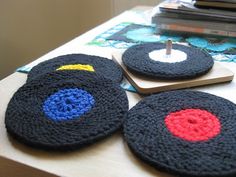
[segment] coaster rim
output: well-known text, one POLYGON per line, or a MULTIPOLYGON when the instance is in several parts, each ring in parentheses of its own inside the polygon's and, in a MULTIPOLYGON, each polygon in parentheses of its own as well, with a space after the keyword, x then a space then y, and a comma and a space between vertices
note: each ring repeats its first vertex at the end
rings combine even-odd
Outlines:
MULTIPOLYGON (((152 100, 151 97, 156 96, 154 97, 159 98, 165 94, 170 94, 175 93, 179 94, 184 93, 203 94, 203 96, 209 96, 213 98, 216 98, 227 103, 227 106, 232 106, 236 111, 236 105, 230 101, 224 98, 210 94, 202 92, 197 91, 182 90, 178 91, 172 91, 164 92, 160 94, 156 94, 145 98, 131 109, 128 113, 128 114, 124 122, 124 137, 131 151, 139 158, 145 162, 159 170, 167 172, 173 174, 192 176, 220 176, 227 175, 232 176, 236 174, 236 168, 232 168, 231 170, 224 170, 223 173, 221 169, 219 172, 219 170, 215 172, 213 168, 211 172, 209 171, 203 171, 203 168, 202 170, 203 172, 199 174, 199 171, 189 170, 190 169, 183 170, 183 166, 180 170, 174 166, 169 165, 158 160, 157 157, 154 158, 147 153, 141 146, 141 144, 138 148, 139 143, 135 142, 131 139, 135 137, 133 137, 129 135, 130 133, 129 121, 135 121, 133 120, 129 120, 129 115, 133 110, 133 116, 137 116, 141 117, 142 113, 138 114, 138 112, 134 113, 134 111, 142 109, 142 104, 144 104, 151 109, 151 105, 147 103, 149 102, 148 101, 152 100)), ((181 140, 183 139, 179 139, 174 141, 171 143, 183 142, 187 142, 186 145, 191 143, 187 141, 181 140)), ((215 141, 214 143, 218 143, 216 142, 218 141, 213 138, 213 140, 211 139, 207 141, 206 140, 206 145, 210 145, 209 141, 215 141)), ((139 131, 139 128, 136 128, 135 131, 139 131)), ((223 132, 223 134, 227 135, 228 134, 223 132)), ((169 139, 165 140, 169 142, 169 139)), ((154 118, 150 118, 149 121, 152 119, 154 118)), ((198 144, 203 143, 202 141, 198 144)), ((132 117, 131 119, 136 119, 132 117)), ((230 120, 232 121, 232 117, 230 120)), ((132 131, 131 132, 134 132, 134 130, 132 131)), ((233 113, 229 114, 230 115, 233 113)))
MULTIPOLYGON (((95 143, 101 139, 103 139, 121 128, 125 114, 128 110, 128 100, 125 91, 120 87, 118 83, 115 83, 108 79, 102 77, 93 73, 85 72, 81 72, 78 76, 78 72, 72 71, 55 71, 55 72, 44 75, 23 85, 13 96, 9 103, 6 111, 5 126, 9 134, 14 138, 27 145, 38 149, 62 151, 68 151, 78 149, 87 145, 95 143), (90 112, 86 113, 79 118, 63 121, 54 121, 46 116, 44 112, 42 112, 42 105, 46 98, 51 95, 64 88, 81 88, 87 91, 90 86, 90 92, 94 86, 101 89, 102 88, 108 91, 107 96, 99 101, 98 99, 100 92, 104 92, 104 90, 97 91, 95 90, 92 94, 96 100, 95 107, 92 108, 90 112), (14 125, 11 125, 12 121, 17 119, 9 116, 13 114, 8 107, 13 105, 16 99, 19 99, 19 94, 25 93, 27 89, 40 87, 45 84, 48 89, 42 88, 40 92, 35 90, 30 93, 38 94, 35 97, 40 100, 35 104, 37 111, 28 114, 28 118, 20 118, 17 123, 21 122, 23 124, 19 125, 22 129, 24 126, 24 121, 30 120, 36 113, 38 116, 38 120, 26 125, 34 127, 38 125, 44 124, 44 131, 51 132, 50 127, 54 126, 57 128, 61 128, 58 133, 60 134, 70 127, 72 127, 77 124, 73 129, 76 129, 82 126, 88 127, 90 125, 99 132, 86 135, 89 131, 82 132, 82 130, 78 130, 79 135, 76 140, 67 140, 65 144, 56 141, 56 143, 52 143, 50 137, 48 141, 45 141, 47 138, 43 137, 43 133, 40 128, 31 131, 35 133, 40 131, 41 138, 32 138, 37 136, 32 134, 28 138, 26 130, 25 133, 18 132, 14 129, 14 125), (96 107, 105 103, 101 101, 109 100, 114 103, 112 107, 118 110, 112 110, 110 114, 107 110, 99 116, 93 116, 93 111, 99 112, 104 106, 100 107, 96 107), (100 124, 96 125, 91 124, 96 120, 100 120, 100 124), (118 102, 114 102, 117 95, 121 96, 118 102), (43 89, 46 92, 50 92, 50 94, 45 93, 42 97, 41 94, 43 89), (115 115, 110 120, 104 115, 108 116, 115 115), (112 94, 116 95, 111 99, 111 90, 113 90, 112 94), (86 136, 83 140, 77 139, 83 136, 86 136), (42 138, 45 142, 40 142, 42 138), (52 80, 55 81, 49 85, 52 80), (104 127, 96 127, 100 125, 104 127), (106 88, 105 86, 111 86, 106 88)), ((17 109, 20 113, 18 116, 24 114, 21 112, 26 111, 24 107, 17 109)), ((56 137, 54 132, 51 138, 56 137)), ((67 136, 75 133, 69 132, 67 136)), ((26 104, 30 105, 32 101, 26 104)), ((105 106, 109 107, 110 103, 105 106)), ((27 102, 29 98, 24 101, 27 102)))
POLYGON ((89 55, 80 53, 72 53, 74 54, 69 54, 61 55, 52 58, 41 62, 32 68, 28 73, 26 82, 28 82, 37 78, 38 77, 42 76, 44 74, 55 71, 55 70, 64 65, 75 64, 84 64, 88 64, 92 65, 95 70, 95 72, 101 75, 106 78, 120 83, 121 82, 123 78, 123 74, 121 68, 113 61, 107 58, 93 55, 89 55), (104 72, 102 67, 104 67, 105 66, 107 70, 107 71, 104 72), (110 65, 109 66, 109 70, 107 68, 108 66, 105 65, 110 65), (115 71, 115 73, 111 72, 110 71, 115 71), (46 70, 44 69, 48 69, 48 71, 46 70))
POLYGON ((197 77, 205 74, 210 71, 214 64, 213 57, 212 59, 211 55, 199 49, 191 47, 178 44, 173 44, 172 49, 179 50, 187 54, 187 59, 181 62, 170 63, 164 62, 155 61, 150 58, 149 53, 153 51, 162 49, 166 47, 165 44, 156 42, 151 42, 147 43, 135 45, 129 48, 124 52, 122 56, 122 60, 127 69, 134 73, 144 75, 150 77, 161 79, 175 80, 196 78, 197 77))

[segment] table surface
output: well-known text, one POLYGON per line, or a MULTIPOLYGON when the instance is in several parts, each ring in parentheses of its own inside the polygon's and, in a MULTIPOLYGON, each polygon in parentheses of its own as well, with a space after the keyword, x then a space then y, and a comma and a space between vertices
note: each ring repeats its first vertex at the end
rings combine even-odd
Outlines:
MULTIPOLYGON (((30 148, 19 143, 7 135, 4 123, 5 113, 8 103, 15 91, 25 83, 27 75, 25 74, 16 72, 0 81, 0 153, 0 157, 3 159, 7 159, 37 169, 59 176, 71 177, 75 176, 92 177, 96 176, 109 177, 128 177, 132 176, 139 177, 153 177, 151 176, 163 177, 172 176, 165 173, 160 172, 137 159, 130 151, 122 138, 121 131, 102 141, 83 149, 76 151, 64 153, 52 152, 47 152, 30 148)), ((105 23, 78 37, 58 48, 50 52, 36 60, 37 62, 52 58, 60 55, 72 53, 82 53, 106 57, 111 59, 112 52, 116 51, 117 49, 101 47, 86 46, 85 44, 90 41, 96 36, 101 33, 120 23, 129 21, 139 23, 147 22, 144 16, 136 17, 138 16, 133 14, 138 11, 142 11, 145 12, 151 9, 151 7, 140 7, 131 11, 127 11, 105 23)), ((233 82, 200 87, 192 89, 211 93, 228 99, 236 103, 236 94, 234 94, 236 87, 236 82, 234 78, 233 82)), ((138 94, 127 92, 130 107, 134 106, 141 98, 138 94)), ((236 63, 221 63, 235 73, 236 71, 236 63)))

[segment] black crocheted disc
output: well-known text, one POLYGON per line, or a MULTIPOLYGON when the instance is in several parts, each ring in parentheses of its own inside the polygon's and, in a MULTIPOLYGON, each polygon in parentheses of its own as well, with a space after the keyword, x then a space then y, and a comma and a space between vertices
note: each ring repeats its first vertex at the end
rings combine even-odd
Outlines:
POLYGON ((139 158, 160 170, 183 176, 236 176, 236 105, 226 99, 206 93, 194 91, 188 91, 174 91, 153 95, 145 98, 141 101, 129 111, 127 117, 124 122, 124 136, 130 148, 139 158))
POLYGON ((113 61, 106 58, 101 57, 82 54, 71 54, 67 55, 59 56, 57 57, 40 63, 31 69, 31 70, 28 74, 27 82, 33 80, 38 77, 46 73, 54 71, 58 69, 62 66, 68 65, 79 64, 91 65, 94 69, 94 73, 95 72, 102 75, 107 78, 117 82, 121 82, 123 75, 121 68, 113 61))
POLYGON ((5 123, 8 133, 18 140, 30 146, 43 149, 68 150, 79 148, 85 145, 93 143, 111 134, 120 128, 123 122, 123 118, 128 110, 128 102, 126 94, 119 84, 90 72, 82 72, 76 75, 73 71, 55 71, 57 72, 48 73, 29 82, 22 86, 14 95, 10 101, 6 112, 5 123))
POLYGON ((204 74, 208 72, 212 67, 214 63, 213 59, 209 54, 198 49, 181 45, 175 44, 173 45, 173 49, 179 50, 187 54, 187 59, 183 61, 179 62, 171 63, 157 61, 153 60, 149 57, 149 53, 156 50, 165 49, 165 44, 159 43, 147 43, 143 44, 136 45, 131 47, 125 51, 122 57, 123 62, 130 71, 144 75, 153 77, 161 79, 187 79, 196 77, 204 74))

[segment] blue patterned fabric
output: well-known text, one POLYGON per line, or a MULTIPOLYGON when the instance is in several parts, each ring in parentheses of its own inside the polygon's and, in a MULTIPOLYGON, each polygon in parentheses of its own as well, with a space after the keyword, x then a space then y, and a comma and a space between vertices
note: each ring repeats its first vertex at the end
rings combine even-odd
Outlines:
POLYGON ((51 119, 57 121, 69 120, 75 118, 77 118, 89 111, 95 103, 93 96, 86 91, 76 88, 72 88, 70 89, 64 89, 57 92, 47 98, 43 105, 43 110, 46 115, 51 119))
POLYGON ((117 25, 97 36, 96 38, 87 44, 90 45, 95 45, 101 47, 110 47, 118 49, 126 49, 134 45, 147 42, 164 42, 170 39, 174 42, 180 43, 184 45, 190 45, 199 48, 208 52, 216 61, 229 62, 236 62, 236 38, 219 37, 207 36, 202 37, 198 36, 193 36, 189 37, 168 33, 159 35, 155 33, 155 26, 150 26, 139 24, 137 24, 124 22, 117 25))
POLYGON ((152 34, 154 34, 154 29, 152 28, 139 28, 141 29, 136 29, 129 31, 125 34, 124 35, 129 39, 131 39, 135 41, 151 42, 155 42, 158 41, 158 37, 152 34))
POLYGON ((140 24, 136 24, 127 22, 123 22, 102 33, 96 37, 94 37, 96 38, 87 44, 89 45, 93 45, 103 47, 110 47, 118 49, 126 49, 138 43, 151 42, 164 42, 170 39, 175 42, 180 42, 183 38, 182 36, 169 34, 163 35, 156 35, 154 34, 155 30, 155 26, 149 26, 140 24))
POLYGON ((155 32, 155 28, 146 28, 146 27, 144 28, 136 29, 129 31, 125 34, 124 35, 129 39, 131 39, 138 42, 158 42, 165 41, 169 39, 171 39, 173 41, 179 41, 183 38, 179 36, 168 35, 158 36, 159 35, 154 35, 155 32))

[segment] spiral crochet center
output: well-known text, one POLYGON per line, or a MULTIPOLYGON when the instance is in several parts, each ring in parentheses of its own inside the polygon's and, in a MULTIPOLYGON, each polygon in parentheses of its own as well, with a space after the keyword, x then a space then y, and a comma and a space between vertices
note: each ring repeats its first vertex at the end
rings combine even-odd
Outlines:
POLYGON ((47 117, 51 119, 56 121, 73 119, 74 118, 79 117, 89 111, 95 103, 95 101, 92 95, 86 91, 78 88, 70 88, 68 89, 62 89, 48 97, 43 104, 43 110, 47 117))
POLYGON ((219 120, 216 116, 209 112, 205 110, 197 109, 187 109, 179 111, 168 114, 165 119, 165 123, 168 129, 173 135, 188 141, 203 141, 208 140, 216 136, 220 133, 221 127, 220 121, 219 120))

